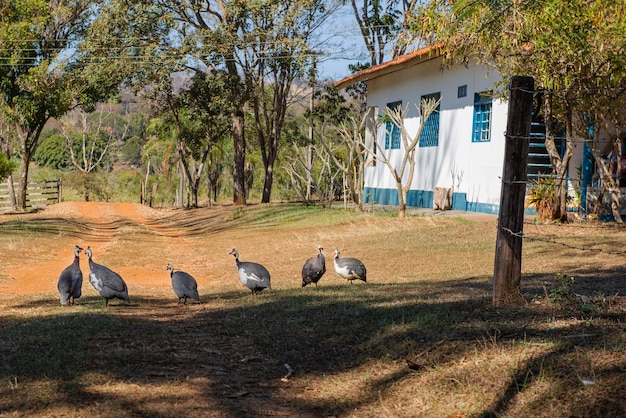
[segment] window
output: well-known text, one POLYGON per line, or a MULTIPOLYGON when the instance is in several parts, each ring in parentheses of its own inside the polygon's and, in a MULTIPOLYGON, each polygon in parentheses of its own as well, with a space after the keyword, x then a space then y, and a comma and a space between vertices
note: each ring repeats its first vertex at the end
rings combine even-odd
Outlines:
POLYGON ((474 102, 474 110, 473 131, 472 142, 490 142, 490 139, 492 104, 492 100, 489 92, 484 92, 482 93, 475 93, 474 102))
MULTIPOLYGON (((388 115, 385 115, 385 149, 400 149, 400 129, 397 125, 393 123, 388 115)), ((391 110, 396 110, 402 107, 402 101, 395 101, 387 104, 387 108, 391 110)))
POLYGON ((458 98, 462 98, 467 96, 467 85, 463 85, 458 87, 458 98))
MULTIPOLYGON (((425 123, 419 138, 419 147, 429 147, 438 146, 439 129, 440 111, 440 102, 434 111, 430 114, 425 123)), ((427 100, 429 99, 440 100, 440 93, 426 95, 421 97, 421 100, 427 100)))

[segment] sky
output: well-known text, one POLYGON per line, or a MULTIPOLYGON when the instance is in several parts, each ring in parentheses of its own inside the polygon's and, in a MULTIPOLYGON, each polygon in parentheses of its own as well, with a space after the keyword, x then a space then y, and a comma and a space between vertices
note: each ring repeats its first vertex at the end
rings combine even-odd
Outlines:
POLYGON ((366 52, 363 39, 350 6, 344 6, 331 17, 320 30, 317 48, 322 51, 329 51, 324 55, 318 58, 319 79, 329 79, 335 81, 339 80, 350 75, 349 65, 369 61, 366 52))

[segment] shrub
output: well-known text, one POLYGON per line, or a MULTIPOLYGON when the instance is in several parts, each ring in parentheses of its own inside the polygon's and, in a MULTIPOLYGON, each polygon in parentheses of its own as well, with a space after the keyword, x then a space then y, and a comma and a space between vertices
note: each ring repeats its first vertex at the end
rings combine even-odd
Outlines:
POLYGON ((552 215, 555 189, 554 180, 552 177, 540 175, 536 180, 532 180, 530 186, 527 191, 527 206, 533 205, 536 208, 537 214, 541 220, 550 219, 552 215))
POLYGON ((5 153, 0 152, 0 181, 1 181, 8 177, 16 167, 15 163, 9 159, 5 153))

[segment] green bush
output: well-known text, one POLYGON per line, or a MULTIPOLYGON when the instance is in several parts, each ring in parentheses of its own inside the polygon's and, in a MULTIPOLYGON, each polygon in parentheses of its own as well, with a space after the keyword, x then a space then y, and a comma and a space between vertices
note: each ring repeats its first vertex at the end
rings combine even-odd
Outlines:
POLYGON ((543 220, 551 218, 553 210, 553 203, 555 188, 554 179, 549 176, 540 176, 536 180, 532 180, 530 186, 527 190, 527 205, 531 205, 535 207, 539 218, 543 220))
POLYGON ((12 172, 16 167, 15 163, 9 159, 5 153, 0 152, 0 180, 3 180, 7 178, 12 172))

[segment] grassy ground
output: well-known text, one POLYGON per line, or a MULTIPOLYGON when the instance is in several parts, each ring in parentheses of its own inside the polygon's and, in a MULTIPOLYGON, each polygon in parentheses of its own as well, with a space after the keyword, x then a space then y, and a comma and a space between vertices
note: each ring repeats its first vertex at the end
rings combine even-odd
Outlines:
POLYGON ((491 304, 491 283, 497 221, 495 217, 419 216, 398 219, 387 213, 357 214, 340 210, 283 205, 168 211, 99 204, 62 204, 36 214, 0 216, 0 416, 141 417, 213 416, 408 417, 487 417, 624 416, 626 412, 626 340, 623 253, 626 243, 623 227, 579 223, 562 227, 529 223, 525 226, 522 289, 526 305, 495 310, 491 304), (121 273, 128 283, 131 305, 115 301, 108 308, 85 279, 82 297, 75 306, 59 306, 55 285, 61 269, 70 262, 74 243, 94 247, 94 258, 121 273), (272 272, 272 290, 254 296, 239 284, 233 259, 227 252, 236 246, 243 260, 260 261, 272 272), (197 277, 202 302, 178 305, 164 267, 168 261, 197 277), (333 272, 331 253, 338 247, 344 256, 360 257, 368 267, 368 282, 347 283, 333 272), (299 274, 305 260, 315 255, 317 243, 325 246, 328 271, 318 286, 301 288, 299 274))

